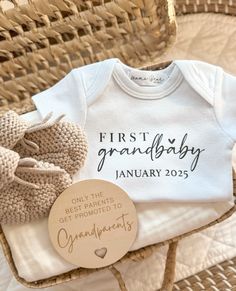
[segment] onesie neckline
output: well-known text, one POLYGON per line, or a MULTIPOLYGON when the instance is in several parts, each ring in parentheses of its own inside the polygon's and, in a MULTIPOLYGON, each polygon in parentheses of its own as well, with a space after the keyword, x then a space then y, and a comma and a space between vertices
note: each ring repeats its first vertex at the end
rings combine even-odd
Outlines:
POLYGON ((181 71, 174 60, 166 67, 164 69, 156 70, 148 70, 138 69, 127 65, 123 63, 120 59, 116 58, 116 61, 113 68, 112 75, 118 84, 125 92, 134 97, 144 99, 156 99, 166 97, 169 95, 179 86, 183 79, 183 75, 181 71), (145 74, 150 74, 159 72, 164 73, 170 72, 168 79, 163 83, 157 86, 141 86, 136 83, 130 79, 125 70, 132 73, 145 74))

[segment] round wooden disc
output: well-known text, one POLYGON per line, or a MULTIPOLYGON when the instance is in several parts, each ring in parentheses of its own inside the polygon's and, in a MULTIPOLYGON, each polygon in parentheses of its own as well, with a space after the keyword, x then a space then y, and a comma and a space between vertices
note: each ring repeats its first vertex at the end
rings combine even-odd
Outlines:
POLYGON ((117 261, 128 252, 136 237, 137 231, 137 216, 135 206, 124 190, 118 186, 108 181, 96 179, 87 179, 71 185, 59 196, 53 205, 50 212, 48 221, 49 235, 52 243, 57 252, 67 261, 81 267, 90 268, 97 268, 109 265, 117 261))

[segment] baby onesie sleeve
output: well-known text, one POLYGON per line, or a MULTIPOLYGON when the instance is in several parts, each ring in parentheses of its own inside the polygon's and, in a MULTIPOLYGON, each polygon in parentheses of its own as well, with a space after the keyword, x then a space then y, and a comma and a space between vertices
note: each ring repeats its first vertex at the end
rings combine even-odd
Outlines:
POLYGON ((60 80, 54 85, 47 89, 31 97, 41 117, 45 117, 49 112, 53 112, 53 117, 56 117, 62 114, 65 114, 65 119, 74 122, 78 123, 82 125, 85 121, 86 107, 86 96, 82 80, 80 76, 80 71, 77 69, 72 69, 67 75, 60 80))
POLYGON ((215 100, 215 104, 214 104, 216 116, 218 120, 219 124, 224 132, 231 140, 234 144, 236 141, 236 76, 229 73, 219 68, 219 77, 216 81, 215 100))

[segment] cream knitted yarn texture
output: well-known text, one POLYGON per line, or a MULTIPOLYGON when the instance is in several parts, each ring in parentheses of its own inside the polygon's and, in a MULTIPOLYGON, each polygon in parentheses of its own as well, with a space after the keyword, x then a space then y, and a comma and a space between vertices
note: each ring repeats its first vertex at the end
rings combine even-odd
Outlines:
MULTIPOLYGON (((53 113, 49 113, 39 124, 29 124, 23 135, 18 132, 15 134, 18 138, 17 144, 12 144, 8 147, 19 153, 21 157, 31 157, 37 160, 47 161, 63 168, 71 175, 75 174, 84 164, 87 155, 88 145, 86 136, 82 129, 76 124, 69 122, 61 121, 62 116, 53 121, 51 119, 53 113)), ((6 126, 6 123, 14 125, 15 123, 11 122, 11 117, 14 121, 16 117, 14 112, 10 111, 5 118, 3 116, 0 122, 0 134, 6 126)), ((10 142, 6 142, 8 136, 12 134, 13 130, 11 128, 9 131, 5 130, 0 139, 0 145, 5 147, 10 142)), ((17 124, 21 123, 21 119, 19 115, 17 124)), ((17 131, 18 127, 14 130, 17 131)))
POLYGON ((19 140, 24 136, 25 132, 28 127, 28 123, 20 119, 19 118, 18 114, 13 111, 9 111, 4 114, 4 115, 0 116, 0 146, 3 146, 7 148, 12 149, 18 141, 19 140))
MULTIPOLYGON (((19 159, 20 159, 19 154, 13 151, 0 147, 0 192, 2 187, 10 183, 14 180, 14 174, 16 169, 18 165, 19 159)), ((0 208, 1 206, 1 201, 0 203, 0 208)))
POLYGON ((25 157, 30 156, 38 160, 47 161, 59 166, 65 170, 72 175, 76 173, 84 164, 87 154, 87 142, 85 136, 80 127, 75 124, 67 122, 58 122, 52 126, 45 129, 35 131, 31 133, 26 133, 25 138, 30 141, 33 142, 39 146, 39 149, 35 152, 28 147, 26 147, 19 143, 12 149, 19 153, 21 157, 25 157))
POLYGON ((19 159, 19 155, 9 150, 0 147, 0 170, 1 184, 0 191, 0 223, 25 223, 48 215, 52 205, 56 199, 72 182, 70 175, 63 169, 47 162, 38 161, 31 158, 19 159))

